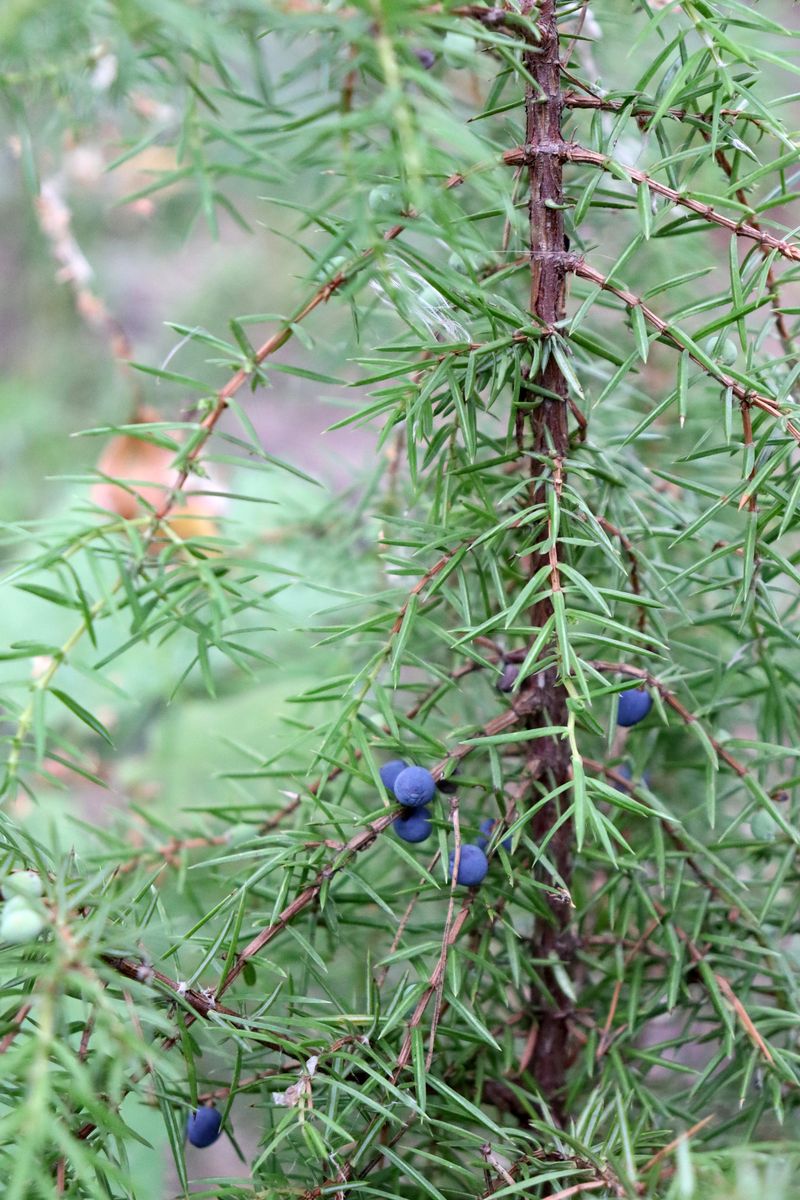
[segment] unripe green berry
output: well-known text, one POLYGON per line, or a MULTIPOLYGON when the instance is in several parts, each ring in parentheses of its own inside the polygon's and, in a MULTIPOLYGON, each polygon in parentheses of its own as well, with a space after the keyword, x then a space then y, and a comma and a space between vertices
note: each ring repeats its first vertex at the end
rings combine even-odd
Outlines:
POLYGON ((227 833, 227 840, 230 845, 235 846, 245 842, 254 836, 255 832, 255 826, 244 824, 238 824, 231 827, 227 833))
POLYGON ((6 903, 0 916, 0 942, 21 945, 31 942, 37 938, 44 928, 44 922, 37 912, 28 907, 18 907, 6 903))
POLYGON ((43 892, 43 886, 41 878, 38 873, 32 870, 19 870, 11 873, 4 882, 3 889, 6 895, 10 894, 37 897, 41 896, 43 892))
POLYGON ((442 295, 436 288, 427 283, 422 283, 419 287, 416 293, 416 299, 419 304, 430 309, 440 309, 444 302, 442 295))
POLYGON ((460 254, 454 251, 448 258, 448 268, 461 274, 466 274, 468 271, 468 265, 460 254))
POLYGON ((476 43, 474 38, 468 34, 453 32, 448 32, 443 41, 443 52, 445 61, 448 66, 456 68, 464 66, 476 53, 476 43))
POLYGON ((736 363, 739 351, 735 342, 730 338, 726 338, 720 343, 717 349, 718 339, 716 336, 711 336, 706 340, 703 348, 708 355, 715 358, 722 364, 726 366, 732 366, 736 363))
POLYGON ((403 205, 402 197, 398 189, 390 185, 386 184, 377 186, 370 191, 368 198, 368 207, 375 216, 396 216, 402 211, 403 205))
POLYGON ((779 827, 769 813, 759 810, 753 816, 750 822, 750 826, 753 837, 759 841, 772 841, 779 835, 779 827))
POLYGON ((316 273, 315 278, 320 282, 327 282, 335 277, 347 265, 348 259, 342 255, 335 255, 328 259, 325 263, 316 273))

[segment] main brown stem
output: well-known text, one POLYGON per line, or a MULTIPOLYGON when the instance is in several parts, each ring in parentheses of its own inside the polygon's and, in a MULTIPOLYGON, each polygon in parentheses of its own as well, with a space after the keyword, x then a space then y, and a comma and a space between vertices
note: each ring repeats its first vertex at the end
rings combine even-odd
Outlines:
MULTIPOLYGON (((561 69, 555 0, 541 0, 538 7, 540 43, 525 54, 525 66, 537 84, 526 89, 526 150, 529 154, 530 310, 550 332, 551 345, 544 347, 543 363, 526 398, 536 403, 528 413, 532 503, 543 504, 551 487, 560 494, 563 462, 568 452, 568 385, 552 351, 554 331, 565 315, 566 254, 563 213, 561 110, 561 69)), ((551 966, 537 967, 541 985, 530 994, 531 1016, 537 1031, 530 1067, 544 1096, 558 1120, 564 1118, 570 1013, 570 1001, 561 989, 551 966)), ((552 669, 523 683, 521 699, 530 713, 526 719, 530 726, 567 724, 566 692, 552 669)), ((532 956, 543 963, 570 959, 568 926, 570 910, 568 896, 553 896, 550 920, 539 920, 531 944, 532 956)), ((528 774, 553 791, 570 780, 570 762, 568 744, 558 737, 532 740, 527 765, 528 774)), ((549 842, 547 852, 566 888, 570 885, 573 850, 572 822, 565 821, 549 842)), ((534 839, 541 845, 570 800, 563 792, 540 809, 531 827, 534 839)), ((547 560, 553 590, 560 590, 557 548, 552 545, 546 555, 535 555, 530 565, 534 572, 547 560)), ((540 628, 553 614, 552 600, 548 597, 537 604, 532 613, 532 625, 540 628)), ((549 521, 542 535, 550 541, 549 521)))

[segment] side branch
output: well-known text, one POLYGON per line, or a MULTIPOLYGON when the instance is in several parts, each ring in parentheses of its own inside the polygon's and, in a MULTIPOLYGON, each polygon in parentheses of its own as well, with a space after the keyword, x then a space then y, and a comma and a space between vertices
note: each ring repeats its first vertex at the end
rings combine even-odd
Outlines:
MULTIPOLYGON (((656 112, 656 104, 634 103, 627 99, 611 99, 593 94, 574 91, 566 91, 563 98, 564 106, 572 109, 597 110, 611 112, 627 111, 632 118, 647 118, 656 112)), ((666 110, 665 116, 680 121, 697 122, 711 125, 715 114, 710 112, 694 111, 690 109, 670 108, 666 110)), ((764 120, 753 114, 730 108, 721 108, 718 116, 733 121, 742 119, 763 128, 764 120)))
MULTIPOLYGON (((639 184, 644 184, 649 190, 694 213, 709 222, 726 229, 735 236, 747 238, 762 246, 774 251, 791 261, 800 262, 800 247, 773 236, 758 226, 744 222, 739 222, 719 212, 710 205, 700 202, 664 184, 636 168, 625 165, 608 156, 573 143, 564 142, 547 147, 546 153, 559 155, 566 161, 594 166, 606 171, 617 178, 623 177, 639 184)), ((515 166, 529 162, 533 156, 542 152, 529 144, 504 152, 503 159, 506 165, 515 166)))
MULTIPOLYGON (((662 339, 680 351, 686 350, 686 346, 673 330, 669 323, 662 319, 635 294, 611 283, 599 272, 580 259, 575 258, 570 265, 572 272, 614 295, 629 308, 639 308, 648 323, 659 332, 662 339)), ((708 374, 731 392, 742 404, 755 406, 779 421, 783 421, 787 430, 796 440, 800 441, 800 429, 790 420, 778 402, 772 398, 746 388, 736 380, 721 370, 712 372, 705 363, 689 351, 689 357, 708 374)))
MULTIPOLYGON (((243 971, 248 961, 255 957, 299 915, 316 900, 323 886, 349 863, 354 856, 371 845, 393 822, 397 810, 393 808, 356 833, 334 859, 321 867, 312 883, 296 896, 282 911, 271 924, 260 931, 244 948, 237 957, 230 971, 216 990, 199 988, 185 989, 179 982, 143 964, 119 956, 105 956, 106 963, 119 974, 146 984, 156 984, 184 1000, 198 1017, 206 1017, 212 1012, 221 1013, 243 1021, 242 1015, 219 1004, 219 1000, 243 971)), ((460 761, 476 748, 474 743, 459 743, 449 755, 430 769, 435 779, 440 778, 448 764, 453 760, 460 761)), ((512 708, 487 723, 483 731, 488 737, 503 732, 518 721, 519 716, 512 708)))

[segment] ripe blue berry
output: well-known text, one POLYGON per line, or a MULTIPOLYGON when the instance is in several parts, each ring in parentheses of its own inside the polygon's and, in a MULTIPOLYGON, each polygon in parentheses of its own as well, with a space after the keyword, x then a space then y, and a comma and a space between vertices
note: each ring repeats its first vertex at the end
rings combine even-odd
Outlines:
POLYGON ((190 1144, 198 1148, 205 1148, 213 1144, 219 1136, 221 1121, 221 1114, 216 1108, 202 1105, 187 1118, 186 1135, 190 1144))
MULTIPOLYGON (((465 886, 473 887, 479 885, 485 877, 488 871, 488 860, 483 850, 478 845, 470 844, 462 844, 456 883, 465 886)), ((452 874, 455 861, 455 849, 449 855, 450 870, 452 874)))
POLYGON ((429 49, 422 48, 413 50, 415 55, 423 69, 428 70, 432 69, 436 61, 436 55, 429 49))
POLYGON ((406 810, 393 821, 394 830, 401 839, 410 843, 418 843, 429 837, 432 831, 432 824, 429 818, 429 810, 425 807, 406 810))
POLYGON ((433 776, 427 769, 417 766, 408 766, 396 776, 393 788, 395 797, 404 807, 413 808, 418 808, 430 803, 435 796, 436 786, 433 776))
POLYGON ((512 691, 519 673, 519 667, 512 663, 506 663, 496 685, 497 690, 503 693, 508 693, 512 691))
POLYGON ((384 786, 388 792, 393 793, 395 781, 400 772, 406 769, 407 765, 403 760, 392 760, 381 767, 379 771, 380 778, 384 786))
MULTIPOLYGON (((480 827, 481 836, 476 841, 477 846, 484 851, 490 840, 493 831, 498 822, 496 818, 488 817, 481 822, 480 827)), ((507 851, 511 851, 512 841, 511 835, 503 839, 501 843, 502 847, 507 851)))
POLYGON ((459 784, 457 775, 455 772, 449 779, 440 778, 436 783, 437 790, 444 795, 451 795, 457 793, 459 784))
POLYGON ((625 690, 619 694, 617 720, 619 725, 625 727, 633 726, 646 717, 652 706, 652 696, 642 687, 625 690))

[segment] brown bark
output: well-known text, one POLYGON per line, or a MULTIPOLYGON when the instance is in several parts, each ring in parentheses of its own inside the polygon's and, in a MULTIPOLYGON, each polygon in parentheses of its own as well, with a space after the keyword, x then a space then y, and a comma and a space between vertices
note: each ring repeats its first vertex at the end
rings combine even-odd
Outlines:
MULTIPOLYGON (((564 317, 567 258, 565 247, 563 212, 561 112, 562 108, 561 73, 555 0, 542 0, 538 7, 540 44, 525 54, 525 65, 539 87, 529 87, 526 94, 526 149, 528 153, 531 304, 531 313, 551 332, 564 317)), ((539 374, 530 381, 551 395, 528 391, 525 399, 536 403, 529 413, 528 437, 531 454, 531 502, 543 504, 549 487, 560 491, 563 463, 569 446, 567 383, 553 354, 546 353, 539 374)), ((571 1006, 550 967, 538 967, 542 986, 530 995, 531 1015, 538 1028, 529 1067, 557 1119, 564 1118, 571 1006)), ((543 676, 531 676, 519 699, 529 711, 528 726, 565 725, 567 720, 566 693, 553 669, 543 676)), ((570 908, 568 897, 552 897, 550 921, 539 921, 532 940, 531 953, 536 960, 571 959, 571 938, 568 931, 570 908)), ((570 779, 570 756, 567 741, 551 738, 532 741, 527 771, 549 789, 556 789, 570 779)), ((573 850, 573 829, 570 821, 564 823, 549 843, 547 852, 567 888, 570 882, 573 850)), ((531 832, 540 845, 570 800, 568 790, 545 805, 535 817, 531 832)), ((545 556, 534 556, 530 570, 537 571, 544 560, 550 562, 552 588, 560 588, 556 549, 545 556)), ((540 628, 553 612, 550 597, 534 606, 532 624, 540 628)))

